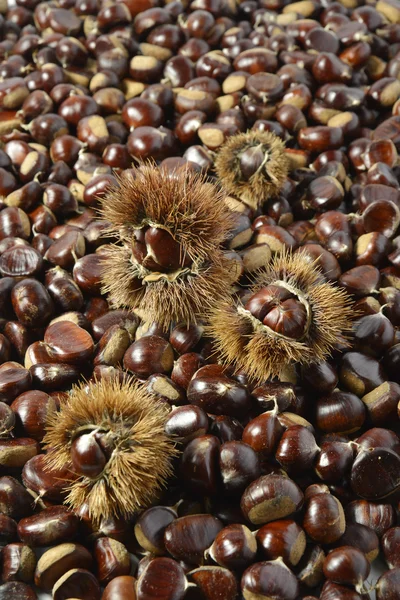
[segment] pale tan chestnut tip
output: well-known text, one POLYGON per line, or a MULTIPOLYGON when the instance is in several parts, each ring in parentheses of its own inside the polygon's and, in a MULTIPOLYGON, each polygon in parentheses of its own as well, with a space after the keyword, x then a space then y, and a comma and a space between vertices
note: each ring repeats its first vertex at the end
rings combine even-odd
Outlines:
POLYGON ((240 198, 244 202, 253 208, 260 206, 265 200, 278 194, 286 180, 290 167, 290 163, 285 153, 285 144, 278 136, 271 132, 251 131, 231 136, 221 148, 217 155, 215 162, 215 171, 222 186, 228 193, 240 198))
POLYGON ((108 294, 111 304, 116 307, 125 307, 136 311, 147 321, 156 321, 167 328, 172 321, 194 322, 202 319, 210 307, 229 294, 232 281, 231 262, 222 250, 222 244, 229 236, 234 227, 234 215, 224 201, 225 194, 202 175, 183 167, 171 172, 146 162, 120 177, 118 186, 111 190, 101 202, 101 215, 111 224, 110 233, 118 242, 108 246, 103 253, 103 291, 108 294), (134 256, 133 248, 137 231, 147 227, 161 229, 167 233, 180 248, 181 256, 190 260, 169 272, 150 270, 134 256))
POLYGON ((48 469, 69 468, 74 472, 71 456, 71 448, 74 441, 80 436, 94 431, 100 433, 106 441, 108 450, 107 459, 102 471, 96 477, 82 476, 68 484, 66 503, 76 511, 86 503, 92 521, 97 523, 103 518, 120 517, 127 518, 154 501, 172 474, 172 460, 177 454, 174 441, 165 434, 164 427, 170 408, 148 393, 143 385, 127 376, 122 383, 117 378, 79 385, 72 388, 68 400, 62 402, 59 412, 52 414, 47 423, 47 431, 44 438, 45 464, 48 469))
POLYGON ((249 295, 255 294, 267 286, 281 283, 298 297, 307 309, 307 324, 304 335, 297 339, 277 334, 258 320, 240 304, 236 304, 232 298, 210 312, 206 332, 214 341, 215 348, 225 362, 245 371, 251 378, 259 382, 275 377, 281 378, 290 365, 320 362, 328 357, 338 342, 346 343, 346 339, 351 330, 354 317, 351 300, 346 292, 333 284, 324 280, 319 269, 301 251, 293 254, 286 252, 276 256, 265 270, 259 272, 249 295))

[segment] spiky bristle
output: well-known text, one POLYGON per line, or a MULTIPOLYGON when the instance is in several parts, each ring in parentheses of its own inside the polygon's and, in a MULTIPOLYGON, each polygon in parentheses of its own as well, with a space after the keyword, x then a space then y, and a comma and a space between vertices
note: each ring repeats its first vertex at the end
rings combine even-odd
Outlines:
POLYGON ((112 224, 111 233, 130 241, 133 230, 147 225, 164 226, 194 262, 206 260, 211 252, 227 238, 234 224, 234 216, 223 201, 224 193, 214 185, 208 182, 205 175, 194 172, 182 167, 172 172, 157 167, 150 163, 146 163, 119 177, 118 185, 111 189, 107 195, 102 199, 100 212, 104 219, 112 224))
POLYGON ((110 245, 103 255, 103 293, 108 293, 110 302, 113 306, 129 308, 135 311, 146 321, 155 321, 162 326, 168 326, 172 321, 195 322, 204 315, 206 311, 225 297, 233 281, 231 261, 227 260, 222 252, 215 250, 211 251, 207 263, 202 263, 171 281, 166 275, 148 283, 143 279, 141 286, 138 282, 138 265, 131 260, 131 252, 128 246, 110 245))
POLYGON ((117 307, 125 307, 134 310, 146 320, 156 321, 166 327, 173 321, 195 322, 213 304, 229 294, 231 285, 235 279, 232 275, 235 265, 227 259, 219 248, 234 226, 234 216, 224 201, 224 194, 202 176, 182 167, 171 173, 150 164, 145 164, 119 179, 119 186, 114 188, 102 202, 101 215, 112 224, 108 231, 120 241, 104 249, 102 274, 103 292, 109 294, 110 303, 117 307), (188 256, 191 261, 190 267, 183 267, 171 272, 158 273, 147 269, 133 257, 132 244, 134 231, 147 225, 166 229, 180 246, 182 256, 188 256))
POLYGON ((122 383, 115 379, 96 382, 73 387, 68 400, 61 404, 60 411, 51 415, 47 425, 47 431, 43 441, 47 452, 45 462, 48 469, 72 466, 70 452, 73 439, 77 432, 91 426, 97 426, 115 434, 116 445, 102 473, 96 478, 81 477, 67 485, 68 495, 66 501, 74 510, 87 503, 91 518, 96 522, 103 518, 115 516, 129 517, 140 508, 152 502, 172 473, 171 461, 177 452, 174 443, 164 432, 164 426, 169 411, 166 406, 147 392, 143 385, 127 377, 122 383))
POLYGON ((338 342, 345 343, 351 328, 354 315, 349 297, 345 291, 323 280, 320 272, 316 265, 310 263, 304 253, 300 252, 295 254, 285 253, 276 256, 266 270, 258 273, 252 292, 256 293, 262 288, 278 281, 284 282, 300 292, 309 304, 312 316, 310 326, 305 336, 301 341, 271 334, 271 331, 260 322, 255 326, 252 316, 241 307, 236 306, 232 300, 227 300, 218 307, 212 308, 206 330, 215 341, 215 346, 223 360, 245 370, 252 378, 261 381, 274 377, 279 377, 282 369, 291 363, 308 364, 325 360, 338 342))
POLYGON ((290 164, 285 152, 285 146, 282 140, 272 132, 249 131, 245 133, 241 133, 229 137, 218 153, 214 166, 219 180, 226 191, 234 196, 238 197, 251 207, 256 208, 269 198, 277 195, 282 187, 288 174, 290 164), (244 179, 239 165, 239 156, 244 150, 260 144, 268 148, 268 158, 263 168, 254 173, 248 180, 244 179))

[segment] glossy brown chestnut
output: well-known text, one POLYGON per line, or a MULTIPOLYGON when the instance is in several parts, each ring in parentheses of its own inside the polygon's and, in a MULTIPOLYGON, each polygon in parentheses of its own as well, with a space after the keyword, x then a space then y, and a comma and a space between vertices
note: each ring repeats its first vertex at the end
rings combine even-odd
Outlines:
POLYGON ((119 576, 111 580, 104 590, 102 598, 104 600, 117 600, 120 598, 124 598, 124 600, 136 600, 136 579, 131 576, 119 576))
POLYGON ((400 568, 394 568, 390 570, 385 572, 379 579, 376 585, 376 596, 377 600, 396 600, 396 595, 398 595, 398 591, 400 583, 400 568))
MULTIPOLYGON (((164 557, 161 557, 150 560, 138 577, 136 592, 138 598, 143 598, 143 600, 150 600, 156 597, 164 600, 180 600, 183 598, 187 584, 185 573, 181 565, 173 559, 164 557)), ((132 595, 132 600, 136 600, 136 596, 132 595)))
POLYGON ((276 474, 262 476, 262 477, 252 482, 244 492, 241 501, 241 508, 244 515, 249 521, 256 525, 266 523, 289 516, 297 511, 301 508, 303 501, 303 495, 296 483, 287 477, 276 474))
POLYGON ((156 506, 148 509, 139 516, 134 529, 136 538, 141 547, 145 550, 155 555, 161 555, 165 553, 164 536, 165 529, 176 519, 177 515, 171 508, 160 506, 156 506))
POLYGON ((340 381, 345 388, 350 392, 357 395, 362 396, 371 391, 383 383, 385 379, 385 375, 381 365, 378 361, 361 353, 355 352, 348 352, 343 356, 340 374, 340 381))
POLYGON ((2 513, 6 516, 16 519, 32 514, 34 509, 32 496, 28 492, 25 487, 12 477, 6 476, 0 477, 0 501, 2 509, 2 513))
POLYGON ((212 559, 221 566, 236 571, 245 569, 255 558, 257 551, 257 543, 253 533, 244 525, 234 524, 226 527, 219 532, 208 552, 212 559))
POLYGON ((54 314, 54 305, 45 287, 40 282, 30 278, 27 278, 17 283, 14 287, 11 293, 11 299, 14 311, 21 323, 29 327, 39 327, 45 325, 54 314))
POLYGON ((340 546, 329 553, 325 559, 323 567, 324 574, 328 580, 345 585, 361 586, 370 573, 370 564, 362 551, 351 546, 340 546))
POLYGON ((209 425, 209 420, 207 414, 199 406, 186 405, 184 406, 179 406, 172 410, 165 424, 165 430, 167 434, 175 437, 185 444, 192 440, 193 438, 205 435, 208 431, 209 425))
POLYGON ((21 519, 18 524, 18 533, 20 540, 32 547, 56 545, 68 541, 74 538, 78 530, 78 518, 74 513, 64 506, 54 506, 44 509, 37 514, 21 519))
POLYGON ((223 488, 229 494, 241 494, 245 488, 261 474, 260 462, 257 454, 252 447, 240 441, 228 441, 220 447, 219 465, 223 488))
POLYGON ((100 583, 105 585, 115 577, 125 575, 129 575, 131 567, 131 563, 129 553, 124 544, 112 538, 107 537, 103 537, 96 540, 94 547, 94 555, 97 565, 97 576, 100 583))
POLYGON ((342 505, 338 499, 330 494, 319 494, 309 499, 305 507, 303 523, 303 527, 309 537, 318 543, 326 544, 334 542, 340 538, 345 531, 346 523, 345 516, 342 505))
POLYGON ((172 346, 165 340, 158 336, 153 335, 144 337, 134 343, 129 347, 124 356, 124 364, 125 368, 134 373, 140 377, 145 378, 154 373, 163 373, 167 374, 171 372, 173 365, 174 358, 172 346))
POLYGON ((37 598, 36 594, 32 587, 22 582, 8 582, 0 585, 0 600, 8 600, 13 597, 22 600, 36 600, 37 598))
POLYGON ((351 433, 360 429, 365 421, 366 411, 362 401, 354 394, 338 390, 334 390, 331 395, 318 400, 315 406, 315 411, 316 425, 320 431, 328 433, 351 433))
POLYGON ((203 566, 189 572, 187 576, 189 582, 194 582, 203 595, 208 600, 213 600, 218 597, 222 600, 228 600, 231 598, 236 597, 238 590, 238 585, 235 575, 227 569, 219 566, 203 566))
POLYGON ((398 491, 400 484, 400 456, 396 453, 390 450, 383 448, 371 448, 367 451, 361 451, 354 462, 351 471, 351 487, 358 497, 365 498, 374 501, 387 497, 398 491), (375 484, 379 480, 379 487, 375 484))
POLYGON ((278 600, 295 600, 299 592, 299 585, 297 579, 291 570, 279 559, 276 560, 256 563, 247 569, 243 575, 241 581, 241 588, 243 596, 246 600, 250 600, 256 597, 262 600, 274 597, 278 600))
POLYGON ((7 403, 11 403, 17 396, 31 388, 32 381, 32 377, 29 371, 20 364, 13 361, 6 361, 0 367, 0 400, 7 403))
POLYGON ((57 362, 64 362, 70 364, 77 364, 84 363, 90 359, 93 353, 94 345, 91 335, 85 330, 71 322, 66 320, 57 322, 52 324, 47 327, 44 337, 44 341, 51 349, 50 353, 55 358, 57 362))
POLYGON ((101 594, 101 588, 95 576, 89 571, 82 568, 75 568, 68 571, 57 580, 52 589, 52 597, 56 600, 67 600, 68 598, 80 596, 85 598, 88 600, 100 600, 101 594))
POLYGON ((286 469, 293 473, 297 473, 311 468, 319 449, 316 443, 313 433, 308 429, 300 425, 296 425, 288 428, 283 434, 278 445, 275 455, 276 460, 286 469))
POLYGON ((264 558, 271 560, 282 558, 287 565, 292 567, 298 564, 304 553, 306 546, 306 537, 304 531, 295 521, 287 519, 288 520, 278 520, 267 524, 259 529, 256 536, 260 551, 264 558))
POLYGON ((366 500, 356 500, 351 502, 347 505, 345 510, 346 518, 346 522, 358 523, 366 526, 372 529, 380 537, 390 528, 395 525, 395 513, 393 508, 390 504, 370 502, 366 500))
POLYGON ((15 413, 17 420, 17 426, 20 425, 26 435, 36 440, 41 441, 45 432, 46 422, 47 418, 56 410, 56 405, 53 399, 43 392, 36 390, 31 390, 20 395, 12 402, 11 408, 15 413))
POLYGON ((85 568, 91 568, 93 560, 88 550, 81 545, 70 543, 65 543, 53 547, 45 552, 40 558, 37 564, 35 572, 35 584, 43 590, 50 590, 59 579, 71 569, 85 568))
POLYGON ((34 572, 36 564, 36 557, 34 552, 28 545, 21 543, 14 543, 6 545, 3 549, 2 554, 3 565, 2 570, 2 582, 17 581, 21 581, 29 584, 33 579, 34 572))
POLYGON ((398 384, 393 382, 385 382, 361 398, 367 409, 370 420, 373 425, 380 426, 390 423, 392 418, 395 417, 398 404, 400 400, 400 388, 398 384))
POLYGON ((353 449, 350 443, 338 440, 328 440, 320 443, 320 450, 316 457, 314 467, 315 471, 322 481, 329 483, 340 483, 349 474, 354 458, 353 454, 353 449))
POLYGON ((207 412, 218 415, 222 414, 240 418, 246 414, 250 408, 250 397, 246 387, 240 384, 229 377, 223 372, 215 374, 211 366, 206 366, 199 369, 191 381, 187 389, 187 397, 189 402, 201 407, 207 412))
POLYGON ((188 489, 196 493, 211 495, 215 495, 218 491, 221 477, 218 463, 220 447, 220 443, 217 437, 213 435, 204 435, 195 438, 188 443, 183 452, 181 459, 181 471, 183 482, 188 489))
POLYGON ((320 546, 314 545, 307 548, 296 570, 296 573, 300 583, 302 583, 308 587, 313 588, 321 583, 324 577, 322 568, 325 557, 325 553, 320 546))
POLYGON ((375 532, 369 527, 356 523, 348 523, 346 526, 346 530, 342 537, 336 542, 335 546, 351 546, 360 550, 366 557, 371 564, 379 554, 379 539, 375 532))
POLYGON ((204 557, 204 552, 213 542, 217 534, 222 528, 222 523, 216 518, 210 515, 201 514, 190 515, 176 519, 166 528, 164 536, 164 543, 169 553, 177 560, 184 560, 191 564, 202 564, 204 557))
POLYGON ((386 562, 390 568, 398 568, 400 564, 399 550, 400 538, 400 527, 392 527, 386 531, 381 540, 382 549, 386 562))

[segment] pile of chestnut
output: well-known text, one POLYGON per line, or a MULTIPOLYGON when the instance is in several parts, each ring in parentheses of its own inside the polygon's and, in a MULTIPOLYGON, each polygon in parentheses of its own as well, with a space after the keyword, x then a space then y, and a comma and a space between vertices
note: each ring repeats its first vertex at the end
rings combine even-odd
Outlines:
POLYGON ((49 0, 17 0, 13 8, 2 0, 0 10, 0 600, 33 600, 46 591, 56 600, 301 600, 400 599, 400 10, 400 0, 49 0), (153 323, 143 323, 130 311, 112 308, 101 291, 101 261, 106 245, 112 243, 97 212, 99 200, 136 159, 152 159, 168 170, 184 165, 215 180, 214 161, 219 148, 231 136, 250 129, 273 132, 285 142, 291 171, 279 195, 256 210, 231 197, 237 225, 226 246, 236 257, 242 273, 236 291, 251 278, 255 257, 301 248, 317 261, 323 277, 346 290, 353 300, 356 319, 348 347, 339 343, 329 360, 296 370, 293 382, 270 380, 255 384, 246 374, 220 364, 202 324, 173 323, 168 331, 153 323), (175 462, 175 474, 157 504, 127 520, 116 518, 94 524, 85 505, 76 513, 63 504, 68 471, 49 472, 44 468, 42 442, 47 421, 75 382, 120 376, 124 371, 134 375, 171 407, 165 430, 179 440, 180 456, 175 462), (377 582, 369 577, 375 560, 385 565, 377 582))

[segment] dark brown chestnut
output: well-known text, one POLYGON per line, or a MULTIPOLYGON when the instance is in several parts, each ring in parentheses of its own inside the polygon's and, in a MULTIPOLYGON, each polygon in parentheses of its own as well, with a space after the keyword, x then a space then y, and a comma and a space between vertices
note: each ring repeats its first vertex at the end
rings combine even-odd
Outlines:
POLYGON ((279 600, 294 600, 298 597, 299 589, 298 580, 290 569, 285 565, 281 559, 272 561, 268 561, 256 563, 247 569, 243 575, 241 581, 241 588, 243 596, 246 600, 253 598, 257 598, 264 600, 273 597, 279 600))
POLYGON ((299 510, 303 503, 303 495, 300 489, 294 481, 282 475, 273 474, 263 476, 252 482, 244 492, 241 501, 241 508, 243 513, 248 520, 254 524, 262 524, 289 516, 299 510))

